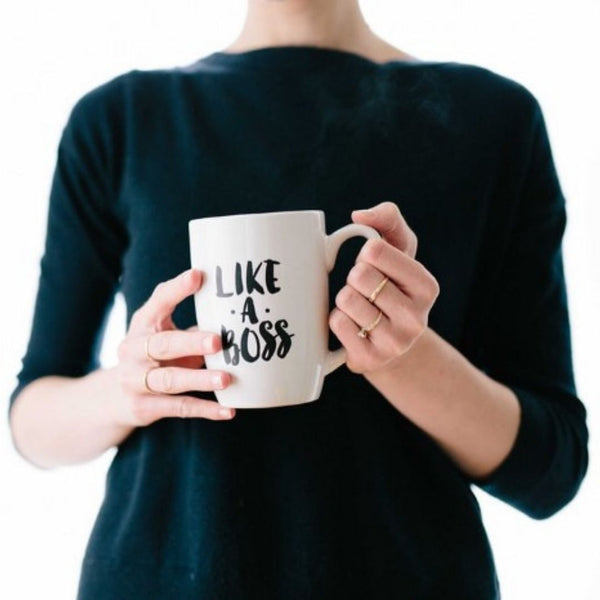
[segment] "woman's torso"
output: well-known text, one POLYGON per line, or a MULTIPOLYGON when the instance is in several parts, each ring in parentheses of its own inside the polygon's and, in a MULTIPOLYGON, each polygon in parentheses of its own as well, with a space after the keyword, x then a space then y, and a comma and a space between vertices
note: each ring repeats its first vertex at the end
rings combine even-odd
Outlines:
MULTIPOLYGON (((202 216, 283 210, 322 209, 330 232, 350 222, 350 212, 388 199, 397 203, 419 240, 418 259, 435 275, 443 291, 430 314, 430 326, 469 357, 477 354, 477 326, 486 315, 488 265, 506 235, 502 197, 510 197, 505 136, 509 111, 501 112, 515 92, 511 82, 480 68, 454 63, 375 63, 349 53, 305 47, 249 51, 238 56, 215 53, 185 68, 127 73, 97 90, 95 102, 108 97, 115 111, 115 168, 120 180, 114 207, 128 235, 121 282, 129 316, 144 302, 156 284, 189 267, 187 221, 202 216)), ((492 555, 476 501, 465 478, 436 444, 392 407, 364 378, 342 367, 327 377, 319 400, 308 405, 258 410, 239 410, 231 422, 167 419, 135 431, 117 452, 108 474, 106 495, 85 554, 79 598, 316 598, 499 598, 492 555)), ((344 245, 330 280, 330 308, 363 241, 351 240, 344 245)), ((175 324, 185 328, 195 323, 193 302, 188 298, 174 313, 175 324)), ((330 332, 330 347, 340 346, 330 332)))

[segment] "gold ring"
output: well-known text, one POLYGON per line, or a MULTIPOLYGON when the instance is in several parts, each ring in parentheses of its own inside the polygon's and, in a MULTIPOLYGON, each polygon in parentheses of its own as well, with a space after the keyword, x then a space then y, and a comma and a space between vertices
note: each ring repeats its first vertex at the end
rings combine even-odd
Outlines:
POLYGON ((367 338, 370 331, 374 329, 379 322, 382 316, 382 312, 380 309, 377 317, 371 324, 366 327, 362 327, 357 333, 358 336, 362 338, 367 338))
POLYGON ((181 397, 178 408, 178 417, 182 419, 187 418, 189 410, 188 401, 186 396, 181 396, 181 397))
POLYGON ((389 280, 390 279, 386 276, 376 287, 368 298, 369 302, 374 303, 375 300, 377 296, 389 280))
POLYGON ((149 373, 157 367, 151 367, 145 371, 143 378, 143 383, 145 388, 148 392, 152 394, 156 394, 157 392, 150 387, 148 381, 148 377, 149 373))
POLYGON ((145 354, 148 359, 153 362, 158 362, 158 360, 150 354, 149 347, 150 338, 151 338, 153 334, 150 334, 146 337, 144 346, 145 350, 145 354))

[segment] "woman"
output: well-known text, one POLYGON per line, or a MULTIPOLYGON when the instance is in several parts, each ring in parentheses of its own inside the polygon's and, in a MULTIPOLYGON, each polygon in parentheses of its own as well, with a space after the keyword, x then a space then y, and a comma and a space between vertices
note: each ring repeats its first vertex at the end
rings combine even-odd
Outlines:
POLYGON ((107 480, 106 494, 87 547, 80 580, 79 599, 158 598, 499 598, 493 558, 470 485, 477 485, 534 518, 546 518, 562 508, 575 494, 587 468, 586 414, 574 386, 561 242, 567 216, 541 110, 536 98, 521 84, 474 65, 419 60, 385 42, 368 29, 357 0, 249 0, 244 28, 233 44, 186 67, 125 73, 85 94, 74 106, 61 138, 51 193, 47 235, 31 338, 11 403, 11 425, 16 447, 28 461, 45 468, 88 460, 117 445, 107 480), (324 209, 330 231, 351 220, 378 228, 383 239, 344 248, 331 278, 331 343, 345 346, 349 362, 326 378, 320 400, 306 405, 257 410, 225 410, 215 402, 214 390, 231 384, 228 373, 204 369, 203 356, 221 350, 219 335, 195 329, 192 295, 202 284, 202 272, 188 270, 187 221, 201 216, 314 208, 324 209), (126 297, 128 327, 115 368, 98 368, 98 347, 106 314, 117 289, 126 297))

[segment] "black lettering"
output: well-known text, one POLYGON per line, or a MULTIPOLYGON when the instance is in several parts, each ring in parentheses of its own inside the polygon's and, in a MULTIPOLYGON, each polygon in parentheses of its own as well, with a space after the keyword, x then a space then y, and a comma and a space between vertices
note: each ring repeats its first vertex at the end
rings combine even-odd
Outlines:
POLYGON ((260 270, 263 263, 261 261, 255 271, 253 268, 252 261, 247 261, 246 278, 246 291, 249 295, 256 289, 259 293, 264 294, 264 289, 257 281, 257 276, 260 270))
POLYGON ((275 285, 278 280, 274 275, 274 265, 279 264, 281 262, 272 259, 268 259, 264 261, 266 264, 266 280, 265 278, 266 286, 268 291, 273 294, 278 292, 281 288, 275 285))
POLYGON ((242 318, 242 323, 244 323, 247 316, 252 324, 257 324, 258 320, 253 300, 250 296, 246 298, 241 314, 242 318))
POLYGON ((235 282, 236 294, 239 295, 243 292, 242 269, 240 262, 236 262, 235 269, 235 282))
POLYGON ((257 334, 247 327, 243 332, 241 338, 240 344, 241 348, 241 352, 243 359, 249 362, 255 362, 259 358, 260 352, 260 343, 257 334), (254 339, 255 351, 254 355, 250 353, 249 344, 249 339, 250 335, 254 339))
POLYGON ((265 342, 265 345, 263 350, 261 356, 264 360, 269 361, 272 357, 275 351, 276 345, 276 337, 269 333, 269 330, 273 329, 273 325, 271 321, 268 320, 261 323, 259 327, 259 330, 265 342))
POLYGON ((226 329, 222 324, 221 329, 221 336, 223 353, 226 364, 230 364, 237 365, 239 362, 239 354, 240 354, 238 345, 234 343, 235 331, 226 329))
POLYGON ((287 333, 286 328, 288 327, 288 323, 286 319, 281 319, 275 322, 275 329, 277 333, 280 338, 280 344, 277 350, 277 354, 280 358, 284 358, 290 350, 291 346, 291 339, 295 334, 287 333))
POLYGON ((233 292, 227 293, 223 291, 222 276, 222 270, 220 266, 216 266, 216 274, 217 296, 220 297, 229 297, 233 295, 233 292))

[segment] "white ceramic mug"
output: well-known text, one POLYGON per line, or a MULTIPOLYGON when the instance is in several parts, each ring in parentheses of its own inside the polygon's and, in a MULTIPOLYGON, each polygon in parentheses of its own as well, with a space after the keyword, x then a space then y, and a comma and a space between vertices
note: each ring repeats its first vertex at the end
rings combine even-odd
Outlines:
POLYGON ((205 356, 206 368, 226 371, 232 375, 232 381, 225 389, 214 391, 219 403, 224 406, 242 408, 263 408, 308 403, 319 398, 325 377, 346 361, 345 348, 328 351, 329 284, 328 275, 333 268, 341 243, 352 237, 379 238, 379 232, 365 225, 350 224, 326 236, 324 211, 319 210, 291 211, 243 214, 194 219, 189 222, 191 266, 203 272, 203 284, 194 299, 199 330, 220 333, 223 350, 205 356))

